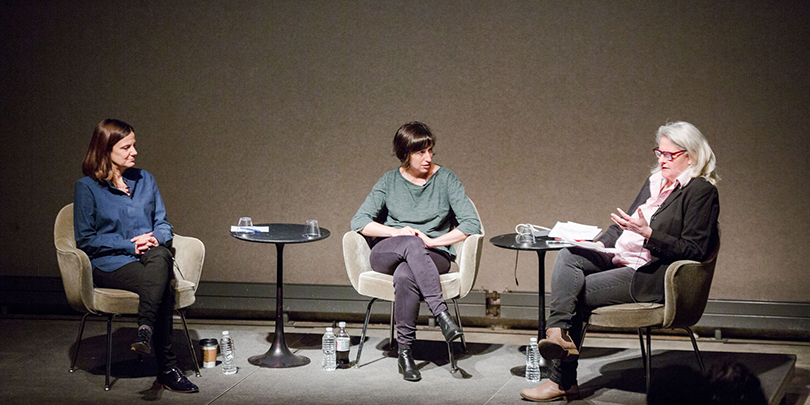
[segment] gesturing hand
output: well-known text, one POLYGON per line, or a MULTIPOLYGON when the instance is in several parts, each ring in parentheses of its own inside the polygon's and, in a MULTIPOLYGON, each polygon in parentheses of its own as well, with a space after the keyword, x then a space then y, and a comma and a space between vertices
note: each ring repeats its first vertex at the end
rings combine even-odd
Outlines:
POLYGON ((130 241, 134 243, 135 247, 136 254, 140 255, 144 253, 151 248, 159 245, 158 240, 154 237, 152 231, 132 238, 130 241))
POLYGON ((639 207, 638 212, 638 218, 634 218, 629 215, 619 208, 617 208, 620 215, 611 214, 611 219, 620 227, 624 230, 628 230, 642 236, 647 240, 651 235, 652 230, 645 218, 643 213, 639 207))

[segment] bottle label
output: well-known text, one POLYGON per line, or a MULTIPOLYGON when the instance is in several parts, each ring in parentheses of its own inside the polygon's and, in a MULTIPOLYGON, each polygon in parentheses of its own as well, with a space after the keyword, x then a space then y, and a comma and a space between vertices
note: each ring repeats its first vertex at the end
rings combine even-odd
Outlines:
POLYGON ((339 336, 336 340, 336 347, 337 351, 349 351, 350 349, 350 338, 340 337, 339 336))

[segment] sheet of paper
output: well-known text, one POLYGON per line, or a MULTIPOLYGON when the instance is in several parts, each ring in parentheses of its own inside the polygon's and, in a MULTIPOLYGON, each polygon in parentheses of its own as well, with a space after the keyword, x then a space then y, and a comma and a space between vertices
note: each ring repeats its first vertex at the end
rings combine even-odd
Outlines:
POLYGON ((559 238, 568 241, 588 241, 593 240, 601 234, 602 229, 595 226, 581 224, 569 221, 564 223, 558 221, 550 232, 548 236, 552 238, 559 238))

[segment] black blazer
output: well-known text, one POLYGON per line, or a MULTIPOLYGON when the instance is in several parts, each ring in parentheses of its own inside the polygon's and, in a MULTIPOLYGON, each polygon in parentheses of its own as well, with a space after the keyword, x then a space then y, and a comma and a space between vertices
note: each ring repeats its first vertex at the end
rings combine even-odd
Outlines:
MULTIPOLYGON (((687 260, 704 261, 712 254, 719 241, 718 223, 719 209, 719 198, 717 188, 702 177, 692 178, 686 186, 675 189, 648 220, 652 231, 651 237, 644 242, 644 247, 651 252, 651 261, 638 269, 634 275, 631 290, 632 297, 638 302, 664 302, 664 278, 668 265, 678 260, 687 260)), ((604 243, 606 247, 613 247, 623 230, 614 223, 598 240, 604 243)), ((631 216, 650 196, 649 183, 648 179, 628 211, 631 216)))

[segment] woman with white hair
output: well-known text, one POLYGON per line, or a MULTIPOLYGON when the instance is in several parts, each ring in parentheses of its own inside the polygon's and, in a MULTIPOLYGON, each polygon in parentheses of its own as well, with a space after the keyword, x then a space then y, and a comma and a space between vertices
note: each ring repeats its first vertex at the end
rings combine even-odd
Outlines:
POLYGON ((686 122, 676 122, 661 126, 656 134, 657 147, 652 150, 659 161, 626 214, 620 209, 610 217, 614 222, 596 242, 598 246, 616 248, 611 254, 580 248, 563 249, 558 254, 552 274, 550 312, 546 336, 539 344, 541 355, 554 364, 549 380, 534 388, 520 391, 523 398, 538 402, 578 398, 576 372, 578 356, 577 344, 581 339, 583 322, 594 308, 608 305, 637 302, 664 302, 664 278, 668 265, 678 260, 704 261, 713 253, 719 241, 718 225, 719 201, 716 183, 719 179, 715 171, 715 156, 704 136, 697 128, 686 122))

